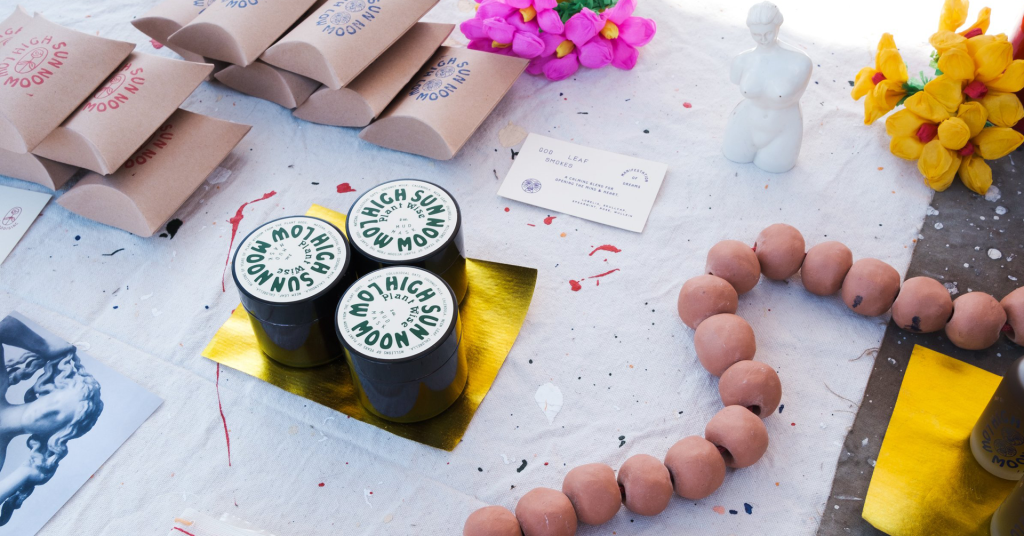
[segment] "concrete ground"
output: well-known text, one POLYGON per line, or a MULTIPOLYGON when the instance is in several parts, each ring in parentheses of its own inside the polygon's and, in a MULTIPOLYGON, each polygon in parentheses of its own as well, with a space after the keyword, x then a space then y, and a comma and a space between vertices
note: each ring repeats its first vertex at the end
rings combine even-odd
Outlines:
MULTIPOLYGON (((970 291, 985 291, 999 299, 1024 284, 1024 175, 1024 149, 1019 151, 992 163, 994 181, 1001 193, 997 200, 991 191, 987 199, 966 189, 958 180, 948 191, 936 194, 925 221, 906 278, 924 275, 936 278, 960 294, 970 291)), ((1024 348, 1015 345, 1003 337, 995 346, 983 351, 965 351, 953 346, 942 332, 922 335, 903 331, 890 322, 877 355, 864 355, 863 359, 875 359, 875 365, 854 423, 847 437, 840 457, 830 497, 821 518, 818 536, 883 534, 862 519, 861 514, 872 472, 899 392, 907 362, 915 345, 921 345, 1000 375, 1016 359, 1024 354, 1024 348), (862 446, 863 438, 868 438, 867 446, 862 446)))

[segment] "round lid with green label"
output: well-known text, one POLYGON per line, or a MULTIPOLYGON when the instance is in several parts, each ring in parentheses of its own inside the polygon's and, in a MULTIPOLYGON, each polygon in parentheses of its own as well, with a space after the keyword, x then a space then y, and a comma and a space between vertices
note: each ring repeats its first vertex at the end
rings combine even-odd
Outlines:
POLYGON ((413 179, 401 179, 381 184, 368 191, 355 202, 349 213, 346 225, 351 243, 359 252, 368 258, 388 264, 396 264, 420 261, 441 252, 456 239, 461 225, 461 216, 459 208, 453 197, 441 187, 424 181, 413 179))
POLYGON ((307 216, 291 216, 268 222, 252 232, 242 241, 234 257, 233 274, 236 284, 243 296, 274 304, 287 304, 314 299, 330 289, 345 274, 349 259, 348 249, 345 238, 335 226, 321 219, 307 216))
POLYGON ((443 280, 428 271, 416 267, 396 266, 373 271, 351 285, 342 298, 337 311, 337 329, 343 343, 350 351, 362 357, 384 362, 394 362, 418 357, 431 352, 447 341, 455 328, 458 310, 453 291, 443 280))

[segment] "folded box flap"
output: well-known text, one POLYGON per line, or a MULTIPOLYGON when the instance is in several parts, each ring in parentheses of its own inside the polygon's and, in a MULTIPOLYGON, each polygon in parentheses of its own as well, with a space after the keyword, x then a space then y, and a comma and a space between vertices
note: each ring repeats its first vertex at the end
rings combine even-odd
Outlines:
POLYGON ((314 123, 343 127, 363 127, 369 124, 374 118, 376 113, 364 96, 357 92, 346 88, 335 90, 326 86, 322 86, 292 113, 295 117, 314 123))
POLYGON ((229 66, 214 75, 216 79, 228 87, 249 95, 273 102, 286 108, 293 109, 305 102, 318 86, 318 82, 272 66, 257 60, 256 62, 244 68, 236 65, 229 66))
POLYGON ((364 140, 383 147, 404 152, 420 155, 439 160, 450 160, 461 146, 453 147, 437 129, 419 118, 408 116, 393 115, 374 122, 360 132, 359 137, 364 140))
POLYGON ((179 109, 158 130, 156 134, 112 175, 102 176, 96 173, 89 173, 58 200, 59 204, 71 211, 90 219, 145 237, 151 236, 170 218, 248 132, 251 127, 209 117, 179 109))
POLYGON ((193 21, 170 35, 167 40, 169 45, 175 46, 203 57, 208 57, 238 65, 248 65, 251 60, 247 59, 245 51, 237 39, 226 29, 216 23, 193 21))
POLYGON ((18 154, 0 150, 0 174, 41 185, 52 190, 59 189, 77 172, 77 168, 56 162, 28 153, 18 154))
POLYGON ((264 62, 297 73, 333 88, 340 88, 343 84, 331 64, 321 50, 311 44, 301 41, 281 41, 266 51, 261 57, 264 62))

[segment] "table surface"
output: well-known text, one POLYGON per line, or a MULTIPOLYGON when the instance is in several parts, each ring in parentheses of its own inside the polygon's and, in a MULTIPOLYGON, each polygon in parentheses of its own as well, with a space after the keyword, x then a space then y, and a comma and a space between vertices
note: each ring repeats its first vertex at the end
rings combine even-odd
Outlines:
MULTIPOLYGON (((1013 155, 992 163, 993 173, 1000 190, 999 199, 987 200, 958 185, 934 197, 906 277, 930 276, 955 287, 959 295, 971 291, 984 291, 1000 298, 1021 286, 1024 276, 1024 176, 1016 167, 1014 159, 1024 159, 1024 150, 1019 149, 1013 155), (988 254, 990 248, 999 251, 1002 258, 991 259, 988 254)), ((890 322, 877 355, 865 355, 865 359, 873 359, 874 365, 857 417, 844 443, 831 492, 818 532, 822 536, 838 534, 882 534, 860 517, 873 468, 898 396, 904 373, 914 345, 921 345, 954 357, 1001 376, 1012 362, 1024 354, 1024 350, 1004 337, 995 345, 984 351, 969 351, 956 348, 942 333, 918 334, 905 331, 890 322)))
MULTIPOLYGON (((678 290, 686 279, 703 273, 706 253, 720 239, 754 240, 761 228, 781 220, 802 230, 809 246, 828 240, 843 240, 859 257, 876 257, 906 274, 932 196, 913 164, 891 156, 883 124, 863 126, 863 104, 850 100, 850 82, 861 67, 872 64, 879 35, 892 30, 912 70, 926 69, 940 2, 925 13, 917 2, 874 0, 844 3, 798 0, 783 3, 782 38, 812 56, 815 73, 802 101, 806 133, 798 166, 778 176, 726 161, 719 150, 727 116, 742 97, 727 75, 730 58, 753 45, 745 21, 750 2, 644 0, 635 14, 658 20, 658 35, 642 50, 636 70, 583 70, 561 83, 524 75, 453 161, 437 162, 362 143, 356 131, 299 122, 284 108, 205 82, 182 106, 188 110, 254 126, 222 167, 173 217, 183 223, 173 232, 146 240, 75 216, 51 202, 0 270, 0 316, 16 309, 163 398, 165 403, 49 522, 40 534, 154 534, 165 530, 188 507, 216 516, 226 511, 280 536, 295 534, 395 535, 456 533, 470 512, 488 503, 513 508, 524 492, 539 486, 558 488, 569 467, 600 461, 616 468, 635 453, 659 456, 683 436, 702 434, 706 423, 721 408, 716 381, 696 362, 692 336, 675 313, 678 290), (268 219, 305 212, 313 202, 345 212, 357 195, 384 180, 413 176, 443 185, 461 204, 467 251, 471 257, 538 268, 537 290, 520 336, 460 445, 450 454, 402 439, 200 357, 202 349, 239 302, 230 277, 221 281, 236 222, 238 238, 268 219), (502 199, 495 194, 514 154, 499 135, 510 123, 524 130, 668 164, 669 172, 643 234, 631 233, 502 199), (533 396, 547 382, 559 387, 566 402, 550 424, 533 396), (593 252, 608 243, 620 253, 593 252), (230 466, 224 427, 230 434, 230 466), (575 292, 569 280, 584 281, 575 292)), ((758 338, 758 358, 777 369, 784 385, 783 410, 765 420, 772 444, 757 465, 728 474, 722 489, 703 501, 674 500, 662 515, 646 518, 622 510, 607 526, 580 528, 580 534, 814 534, 825 515, 835 470, 869 378, 886 371, 866 355, 881 345, 887 319, 858 317, 837 298, 811 297, 796 277, 787 282, 764 281, 740 299, 739 314, 751 323, 758 338)), ((142 52, 171 56, 127 23, 153 6, 154 0, 35 1, 31 8, 80 31, 137 42, 142 52)), ((974 200, 957 219, 943 209, 925 222, 944 221, 947 235, 958 236, 995 205, 974 200)), ((424 20, 457 23, 473 14, 472 0, 443 0, 424 20)), ((1018 16, 1019 0, 989 1, 997 17, 1018 16)), ((983 251, 975 259, 922 267, 936 270, 968 264, 989 271, 983 251)), ((22 182, 0 177, 0 184, 31 188, 22 182)), ((956 187, 935 202, 959 195, 956 187)))

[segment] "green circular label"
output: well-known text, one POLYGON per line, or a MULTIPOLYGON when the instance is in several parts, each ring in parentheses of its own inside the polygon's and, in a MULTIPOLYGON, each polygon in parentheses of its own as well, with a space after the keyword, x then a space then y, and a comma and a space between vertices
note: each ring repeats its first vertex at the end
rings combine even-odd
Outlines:
POLYGON ((234 262, 234 270, 240 286, 250 295, 269 302, 282 303, 297 301, 316 295, 331 285, 341 274, 347 258, 347 250, 344 246, 344 239, 337 229, 323 220, 307 217, 292 217, 282 219, 263 225, 246 238, 240 246, 234 262))
POLYGON ((337 322, 343 340, 360 354, 377 359, 395 360, 417 355, 431 348, 448 332, 457 312, 455 302, 448 288, 440 278, 426 271, 408 267, 391 267, 372 272, 359 280, 347 290, 338 309, 337 322))
POLYGON ((415 260, 439 251, 455 233, 458 222, 458 213, 455 202, 444 190, 427 182, 409 179, 389 182, 373 188, 358 200, 348 216, 349 239, 361 250, 381 260, 396 262, 415 260))

